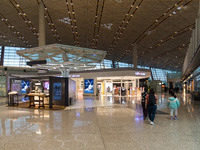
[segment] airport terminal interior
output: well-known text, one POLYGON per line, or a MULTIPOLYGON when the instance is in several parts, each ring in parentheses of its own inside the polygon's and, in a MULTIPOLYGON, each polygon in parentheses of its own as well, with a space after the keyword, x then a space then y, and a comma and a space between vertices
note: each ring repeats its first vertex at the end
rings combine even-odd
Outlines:
POLYGON ((0 150, 89 150, 200 150, 200 145, 200 11, 200 0, 95 0, 0 0, 0 150))

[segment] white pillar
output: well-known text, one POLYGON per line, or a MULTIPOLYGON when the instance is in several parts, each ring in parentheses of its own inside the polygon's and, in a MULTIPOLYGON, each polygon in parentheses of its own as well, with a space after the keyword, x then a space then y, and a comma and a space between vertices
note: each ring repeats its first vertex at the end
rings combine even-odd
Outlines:
POLYGON ((41 46, 45 46, 46 45, 45 34, 45 22, 44 11, 44 7, 42 3, 40 1, 39 6, 39 44, 38 42, 39 48, 41 46))
MULTIPOLYGON (((196 22, 197 24, 196 27, 197 27, 197 45, 199 45, 200 42, 200 0, 199 0, 199 10, 198 10, 198 17, 197 17, 197 21, 196 22)), ((197 47, 198 47, 198 46, 197 47)))
MULTIPOLYGON (((198 36, 197 37, 198 32, 197 34, 198 29, 197 20, 195 22, 194 37, 194 44, 195 52, 198 48, 198 46, 197 42, 198 36)), ((197 17, 197 19, 198 19, 198 18, 197 17)))
POLYGON ((134 69, 138 68, 137 67, 137 44, 134 44, 133 47, 133 61, 134 69))
POLYGON ((64 69, 63 73, 64 72, 63 78, 64 77, 68 77, 69 73, 69 69, 64 69))
POLYGON ((133 95, 135 95, 136 91, 136 79, 134 79, 132 85, 132 92, 134 88, 134 92, 133 95))
POLYGON ((60 70, 62 78, 63 77, 68 77, 70 71, 68 70, 70 69, 62 68, 57 68, 60 70))
POLYGON ((122 77, 121 79, 121 84, 120 91, 120 95, 121 97, 121 93, 122 85, 122 77))

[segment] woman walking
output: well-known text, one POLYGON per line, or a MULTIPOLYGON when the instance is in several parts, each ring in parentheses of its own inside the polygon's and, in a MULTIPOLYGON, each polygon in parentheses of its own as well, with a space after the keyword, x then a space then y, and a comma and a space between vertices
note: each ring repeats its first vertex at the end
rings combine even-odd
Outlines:
POLYGON ((154 125, 155 114, 157 107, 157 97, 153 89, 154 88, 151 88, 149 93, 146 97, 146 100, 145 105, 148 110, 148 112, 151 126, 152 125, 154 125))

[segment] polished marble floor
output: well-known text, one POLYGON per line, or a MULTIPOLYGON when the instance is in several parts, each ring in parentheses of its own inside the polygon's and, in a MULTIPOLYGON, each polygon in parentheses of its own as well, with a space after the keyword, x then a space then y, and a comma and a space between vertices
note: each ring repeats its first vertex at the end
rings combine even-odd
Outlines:
MULTIPOLYGON (((155 125, 150 125, 148 121, 144 121, 140 104, 140 97, 110 97, 106 96, 94 97, 78 97, 78 100, 70 107, 63 110, 56 111, 39 109, 27 109, 12 107, 8 107, 5 105, 0 105, 0 149, 5 150, 69 150, 129 150, 200 150, 200 101, 191 101, 190 96, 186 94, 178 94, 181 104, 180 108, 178 110, 178 120, 170 120, 169 111, 166 106, 168 95, 166 94, 158 94, 159 102, 158 109, 155 120, 155 125)), ((4 101, 1 97, 0 101, 4 101)))

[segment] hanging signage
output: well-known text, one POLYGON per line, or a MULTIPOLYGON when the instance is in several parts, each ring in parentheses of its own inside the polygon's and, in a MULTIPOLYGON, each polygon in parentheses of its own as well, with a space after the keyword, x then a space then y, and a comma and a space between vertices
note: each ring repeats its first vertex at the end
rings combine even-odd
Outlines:
POLYGON ((35 85, 41 85, 41 82, 37 82, 39 83, 35 83, 35 85))
POLYGON ((80 77, 80 75, 69 75, 68 77, 76 78, 80 77))

